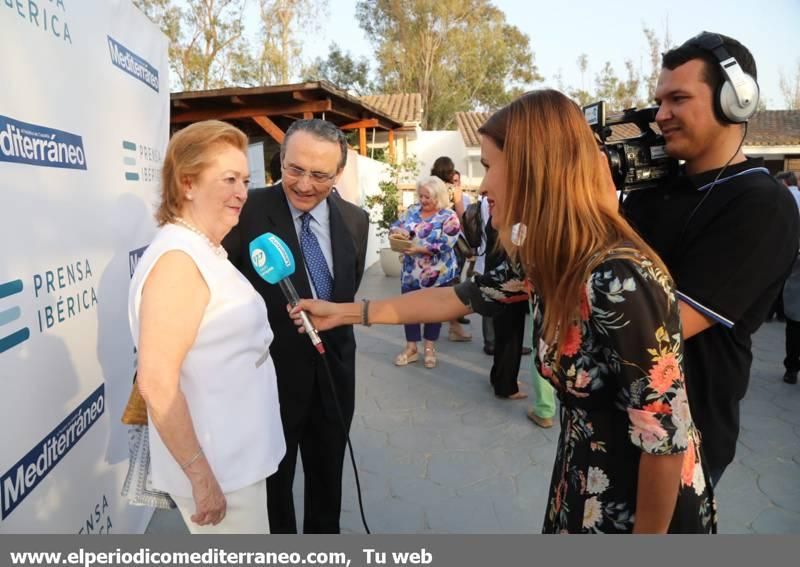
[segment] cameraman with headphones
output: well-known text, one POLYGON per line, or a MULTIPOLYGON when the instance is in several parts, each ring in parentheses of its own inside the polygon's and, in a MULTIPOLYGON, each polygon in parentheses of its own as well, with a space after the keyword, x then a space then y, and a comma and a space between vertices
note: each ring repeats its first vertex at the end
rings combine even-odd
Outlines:
POLYGON ((742 151, 748 121, 757 109, 759 92, 754 57, 740 42, 725 36, 704 32, 664 54, 655 97, 660 108, 655 119, 665 139, 667 155, 684 161, 681 175, 657 188, 630 193, 623 206, 629 219, 667 264, 679 291, 681 318, 685 341, 684 366, 692 415, 703 437, 703 450, 713 485, 718 482, 727 465, 733 460, 739 429, 739 405, 747 390, 752 359, 751 337, 764 320, 794 262, 800 230, 796 206, 790 193, 776 183, 760 159, 747 159, 742 151))

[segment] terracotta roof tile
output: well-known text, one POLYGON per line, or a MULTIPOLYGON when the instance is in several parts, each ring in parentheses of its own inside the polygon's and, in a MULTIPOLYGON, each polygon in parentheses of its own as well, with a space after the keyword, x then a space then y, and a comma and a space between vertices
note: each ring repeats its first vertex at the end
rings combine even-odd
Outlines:
POLYGON ((755 146, 800 145, 800 110, 765 110, 755 114, 749 124, 745 145, 755 146))
POLYGON ((456 112, 456 119, 457 127, 462 137, 464 142, 467 147, 476 147, 480 145, 478 130, 490 116, 492 112, 456 112))
POLYGON ((360 97, 361 101, 390 116, 399 122, 406 123, 421 123, 423 114, 422 101, 420 93, 401 93, 399 94, 385 94, 360 97))

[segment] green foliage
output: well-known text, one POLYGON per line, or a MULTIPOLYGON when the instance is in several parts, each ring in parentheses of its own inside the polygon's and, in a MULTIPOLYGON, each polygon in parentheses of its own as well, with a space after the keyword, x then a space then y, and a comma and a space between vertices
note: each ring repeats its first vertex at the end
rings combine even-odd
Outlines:
POLYGON ((417 92, 421 93, 425 117, 423 127, 427 129, 446 129, 452 126, 455 112, 498 107, 509 101, 521 88, 541 79, 533 60, 529 38, 516 27, 507 23, 504 13, 487 0, 359 0, 356 11, 359 24, 375 48, 378 67, 378 88, 383 92, 417 92))
POLYGON ((600 71, 594 77, 594 88, 587 86, 586 76, 590 68, 588 54, 581 54, 575 62, 581 75, 581 87, 564 86, 560 73, 556 77, 561 89, 582 106, 601 100, 606 101, 610 112, 618 112, 627 108, 649 106, 654 103, 654 96, 661 67, 661 54, 672 47, 668 29, 662 40, 653 29, 644 26, 643 31, 648 47, 647 56, 649 67, 647 71, 634 65, 632 58, 625 60, 625 71, 621 77, 610 62, 606 62, 600 71))
POLYGON ((291 82, 300 66, 301 44, 298 38, 298 30, 313 31, 327 11, 327 0, 259 0, 260 30, 254 44, 245 37, 242 19, 247 0, 135 0, 134 4, 156 23, 170 40, 169 57, 174 89, 187 91, 234 86, 266 85, 291 82))
POLYGON ((402 161, 387 162, 388 170, 388 177, 378 183, 379 192, 375 195, 367 196, 365 200, 366 207, 370 212, 370 220, 378 226, 377 235, 382 236, 387 234, 392 224, 398 219, 401 201, 401 192, 400 185, 411 182, 416 178, 420 165, 415 157, 411 156, 402 161))
MULTIPOLYGON (((779 72, 780 80, 779 87, 785 103, 785 108, 789 110, 796 110, 800 109, 800 57, 797 61, 793 76, 785 76, 782 68, 779 72)), ((763 109, 759 105, 759 110, 763 109)), ((766 107, 766 103, 764 103, 764 108, 766 107)))
POLYGON ((319 29, 320 23, 325 21, 328 8, 328 0, 259 0, 261 26, 258 47, 258 56, 255 61, 256 73, 256 85, 285 84, 290 83, 301 68, 302 42, 298 39, 301 32, 312 33, 319 29))
POLYGON ((630 60, 626 60, 625 64, 627 73, 627 79, 620 79, 609 62, 606 62, 601 72, 597 75, 595 96, 596 100, 604 100, 608 103, 611 110, 620 111, 629 108, 646 105, 638 95, 642 79, 630 60))
POLYGON ((323 59, 319 57, 310 65, 303 69, 303 80, 308 81, 326 80, 346 91, 362 96, 373 93, 375 89, 374 85, 369 76, 370 72, 369 62, 364 56, 357 59, 348 53, 343 51, 336 43, 331 43, 327 58, 323 59))
POLYGON ((242 50, 246 48, 243 37, 242 14, 246 0, 184 0, 185 7, 180 7, 172 0, 134 0, 134 4, 156 23, 170 40, 169 52, 170 66, 173 72, 174 86, 180 90, 202 90, 224 86, 229 78, 229 67, 233 59, 241 58, 242 50))

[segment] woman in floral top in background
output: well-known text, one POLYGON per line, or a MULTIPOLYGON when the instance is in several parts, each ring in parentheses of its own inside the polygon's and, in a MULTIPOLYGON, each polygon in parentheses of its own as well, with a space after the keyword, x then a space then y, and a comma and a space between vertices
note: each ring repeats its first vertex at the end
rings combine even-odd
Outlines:
MULTIPOLYGON (((410 207, 404 216, 391 227, 390 236, 401 236, 412 241, 414 245, 404 252, 403 267, 401 278, 401 294, 421 289, 451 285, 456 278, 458 265, 454 247, 461 228, 458 217, 453 210, 447 208, 449 203, 446 184, 435 175, 421 180, 417 184, 418 203, 410 207)), ((438 340, 441 328, 440 321, 425 324, 422 334, 419 323, 405 324, 407 346, 395 359, 396 366, 404 366, 419 359, 417 343, 424 336, 424 364, 428 369, 436 366, 436 360, 434 344, 438 340)))
POLYGON ((700 439, 690 413, 682 371, 683 351, 680 316, 671 278, 662 262, 620 215, 610 171, 578 106, 553 89, 530 92, 491 116, 481 128, 481 161, 487 170, 482 186, 494 202, 493 223, 510 260, 491 272, 452 288, 427 290, 361 305, 304 300, 298 306, 310 313, 319 329, 358 322, 395 324, 413 320, 442 321, 473 310, 490 315, 507 303, 530 300, 533 307, 540 373, 556 388, 561 404, 561 428, 543 528, 545 533, 706 533, 716 531, 716 513, 706 469, 700 457, 700 439))

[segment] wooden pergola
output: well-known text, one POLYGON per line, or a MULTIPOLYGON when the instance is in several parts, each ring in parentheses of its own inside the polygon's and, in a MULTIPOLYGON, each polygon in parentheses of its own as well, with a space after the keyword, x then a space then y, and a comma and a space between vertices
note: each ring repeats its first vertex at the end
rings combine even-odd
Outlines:
POLYGON ((265 133, 277 142, 282 143, 286 130, 292 122, 298 119, 320 118, 333 123, 344 131, 359 130, 359 152, 366 156, 367 144, 367 129, 378 129, 388 131, 390 156, 394 155, 394 131, 403 125, 384 113, 324 81, 285 85, 245 88, 228 88, 216 90, 171 93, 171 110, 170 121, 172 132, 192 123, 210 119, 223 120, 234 124, 250 136, 261 136, 265 133))

